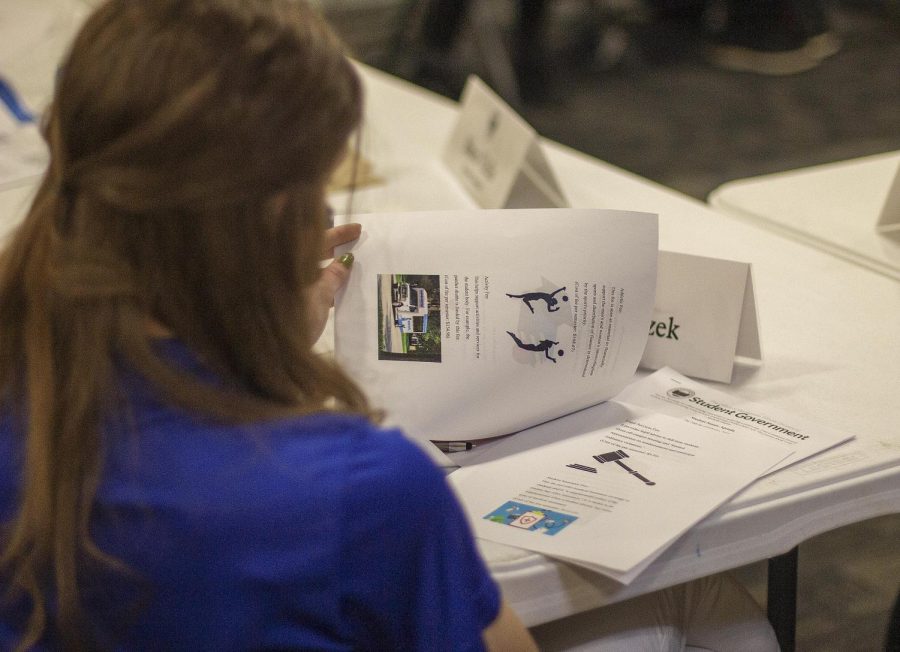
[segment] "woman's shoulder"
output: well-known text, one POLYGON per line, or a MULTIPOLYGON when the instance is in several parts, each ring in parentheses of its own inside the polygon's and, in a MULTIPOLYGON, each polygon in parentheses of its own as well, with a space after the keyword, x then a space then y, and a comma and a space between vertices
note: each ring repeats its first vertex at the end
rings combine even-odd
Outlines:
POLYGON ((278 447, 286 457, 306 458, 312 449, 323 448, 327 456, 340 467, 349 488, 365 484, 369 493, 375 490, 388 490, 393 486, 402 486, 405 492, 412 485, 426 485, 444 481, 444 472, 434 465, 423 450, 398 429, 379 427, 361 416, 333 413, 322 413, 299 418, 283 425, 284 431, 271 433, 274 439, 281 440, 278 447))
POLYGON ((445 472, 434 464, 422 448, 399 429, 380 427, 359 416, 340 414, 314 414, 282 424, 283 432, 274 432, 269 439, 275 441, 276 458, 290 466, 312 469, 319 486, 329 487, 345 512, 358 515, 372 509, 382 510, 388 505, 407 514, 427 514, 442 510, 452 498, 445 477, 445 472))

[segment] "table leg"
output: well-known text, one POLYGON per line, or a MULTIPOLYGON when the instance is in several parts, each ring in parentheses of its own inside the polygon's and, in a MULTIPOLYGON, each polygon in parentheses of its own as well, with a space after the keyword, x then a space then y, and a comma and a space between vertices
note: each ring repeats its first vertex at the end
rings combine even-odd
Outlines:
POLYGON ((782 652, 794 652, 795 646, 797 601, 798 546, 786 553, 769 559, 768 564, 767 607, 767 616, 774 629, 781 648, 782 652))

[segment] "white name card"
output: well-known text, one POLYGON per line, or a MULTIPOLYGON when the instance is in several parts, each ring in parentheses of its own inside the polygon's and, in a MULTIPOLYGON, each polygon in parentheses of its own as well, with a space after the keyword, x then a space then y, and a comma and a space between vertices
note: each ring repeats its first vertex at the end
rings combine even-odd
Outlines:
POLYGON ((644 368, 657 369, 668 366, 692 377, 730 383, 736 356, 760 361, 761 357, 757 316, 750 263, 661 251, 659 257, 656 301, 647 344, 641 363, 644 368))
POLYGON ((898 168, 887 194, 877 225, 877 230, 883 233, 900 232, 900 164, 898 168))
POLYGON ((446 165, 481 208, 548 208, 569 206, 543 153, 535 130, 484 83, 478 77, 470 76, 463 91, 460 115, 445 149, 443 159, 446 165))

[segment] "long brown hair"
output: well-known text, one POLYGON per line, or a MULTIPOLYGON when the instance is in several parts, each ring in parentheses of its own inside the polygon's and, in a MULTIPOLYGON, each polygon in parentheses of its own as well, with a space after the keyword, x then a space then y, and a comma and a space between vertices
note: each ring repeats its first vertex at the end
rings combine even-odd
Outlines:
POLYGON ((0 533, 0 579, 32 607, 22 649, 38 641, 51 622, 69 648, 87 645, 79 595, 79 568, 83 558, 115 563, 91 542, 87 526, 103 463, 102 423, 113 407, 116 364, 121 360, 149 378, 171 402, 235 423, 329 409, 370 414, 362 393, 335 367, 312 352, 303 296, 317 276, 325 218, 325 181, 361 118, 361 86, 339 43, 312 9, 293 0, 111 0, 99 8, 81 29, 62 68, 44 126, 52 160, 30 210, 0 257, 0 386, 5 410, 21 414, 24 466, 18 511, 0 533), (176 370, 156 354, 147 326, 160 322, 210 366, 223 382, 213 387, 176 370))

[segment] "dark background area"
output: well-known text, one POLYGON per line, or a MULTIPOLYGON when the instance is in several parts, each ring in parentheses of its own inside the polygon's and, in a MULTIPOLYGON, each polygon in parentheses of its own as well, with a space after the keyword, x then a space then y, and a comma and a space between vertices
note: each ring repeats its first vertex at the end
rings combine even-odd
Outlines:
POLYGON ((422 1, 371 1, 368 8, 329 12, 360 59, 457 100, 467 74, 476 73, 502 94, 544 136, 701 199, 724 181, 900 149, 900 0, 825 0, 831 30, 842 42, 841 50, 810 71, 783 77, 725 71, 707 62, 699 29, 685 20, 657 19, 641 0, 549 0, 542 43, 545 79, 536 83, 541 100, 522 104, 506 90, 511 84, 495 71, 508 63, 496 61, 511 43, 517 3, 512 0, 475 1, 453 47, 446 53, 429 52, 421 40, 422 1))

